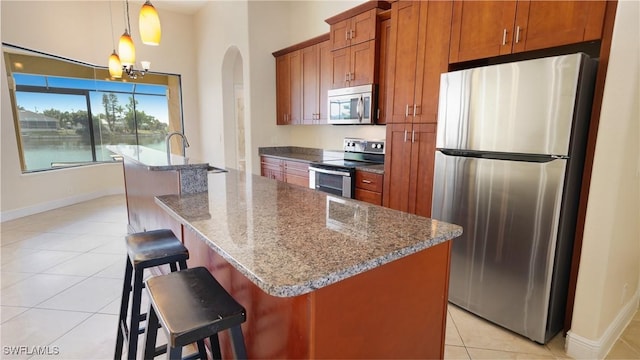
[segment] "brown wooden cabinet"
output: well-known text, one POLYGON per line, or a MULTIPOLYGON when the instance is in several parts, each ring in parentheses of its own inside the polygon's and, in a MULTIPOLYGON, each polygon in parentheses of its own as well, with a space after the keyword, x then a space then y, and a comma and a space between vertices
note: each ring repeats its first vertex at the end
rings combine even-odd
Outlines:
POLYGON ((276 60, 276 89, 277 125, 302 124, 326 124, 328 119, 327 106, 327 92, 331 86, 331 65, 332 57, 330 49, 329 36, 328 33, 273 53, 276 60))
POLYGON ((455 1, 453 9, 450 58, 451 63, 478 59, 519 52, 541 49, 599 39, 601 38, 606 1, 537 1, 522 0, 518 1, 455 1))
POLYGON ((326 21, 330 23, 330 31, 331 50, 337 50, 371 40, 376 38, 377 9, 374 8, 349 18, 333 23, 331 23, 331 18, 326 21))
POLYGON ((440 83, 440 75, 448 70, 449 40, 452 5, 451 1, 399 1, 392 4, 390 39, 390 53, 386 89, 386 123, 435 123, 437 119, 438 98, 440 83))
POLYGON ((376 83, 377 81, 376 72, 377 56, 375 39, 366 42, 332 51, 332 88, 341 88, 376 83))
POLYGON ((427 217, 431 216, 431 208, 435 154, 436 124, 387 124, 385 168, 383 199, 383 206, 427 217))
POLYGON ((303 113, 302 120, 302 124, 326 124, 328 119, 327 106, 327 93, 331 86, 331 64, 332 56, 330 50, 330 44, 328 40, 320 43, 309 46, 300 50, 302 58, 302 93, 301 93, 303 113))
POLYGON ((302 107, 301 103, 302 89, 302 58, 300 49, 292 52, 276 57, 276 85, 277 101, 276 105, 277 109, 277 125, 298 124, 302 122, 302 107))
POLYGON ((390 17, 381 21, 380 22, 379 57, 378 89, 377 108, 377 113, 376 124, 386 124, 386 111, 387 77, 389 73, 388 66, 389 68, 389 58, 392 54, 391 51, 389 38, 390 38, 391 21, 390 17))
POLYGON ((261 156, 261 176, 281 181, 306 187, 309 185, 308 163, 299 161, 289 160, 267 156, 261 156))
POLYGON ((356 170, 355 177, 355 199, 378 205, 382 205, 383 177, 384 175, 365 171, 356 170))

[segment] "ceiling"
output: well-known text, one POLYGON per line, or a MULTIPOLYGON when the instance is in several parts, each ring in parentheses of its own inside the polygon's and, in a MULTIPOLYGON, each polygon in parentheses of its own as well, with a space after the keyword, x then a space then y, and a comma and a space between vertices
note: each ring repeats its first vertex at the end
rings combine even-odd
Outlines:
POLYGON ((152 4, 160 11, 164 9, 165 10, 177 12, 185 14, 191 15, 195 14, 199 10, 208 2, 214 0, 152 0, 152 4))

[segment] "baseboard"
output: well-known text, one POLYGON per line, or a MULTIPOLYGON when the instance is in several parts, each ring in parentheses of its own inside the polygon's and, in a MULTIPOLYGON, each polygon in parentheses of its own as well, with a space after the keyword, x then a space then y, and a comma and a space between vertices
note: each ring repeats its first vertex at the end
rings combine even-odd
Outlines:
POLYGON ((565 345, 565 350, 568 355, 575 359, 604 359, 607 354, 630 322, 638 308, 640 301, 640 289, 629 302, 623 307, 614 320, 599 339, 595 340, 588 339, 572 332, 571 330, 567 333, 565 345))
POLYGON ((18 209, 0 212, 0 222, 4 222, 31 215, 83 202, 99 198, 105 196, 121 194, 124 194, 124 187, 113 187, 115 188, 105 189, 97 192, 81 194, 38 204, 18 209))

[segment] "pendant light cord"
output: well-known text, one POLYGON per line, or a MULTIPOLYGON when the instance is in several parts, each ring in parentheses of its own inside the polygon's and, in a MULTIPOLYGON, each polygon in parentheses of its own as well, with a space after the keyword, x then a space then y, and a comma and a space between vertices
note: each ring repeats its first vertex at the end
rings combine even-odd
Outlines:
POLYGON ((114 51, 115 51, 115 39, 114 41, 115 36, 113 24, 112 10, 111 1, 109 1, 110 22, 111 28, 111 35, 112 43, 114 51))
POLYGON ((128 0, 126 0, 126 10, 127 28, 130 35, 131 35, 130 19, 129 14, 129 4, 128 0))

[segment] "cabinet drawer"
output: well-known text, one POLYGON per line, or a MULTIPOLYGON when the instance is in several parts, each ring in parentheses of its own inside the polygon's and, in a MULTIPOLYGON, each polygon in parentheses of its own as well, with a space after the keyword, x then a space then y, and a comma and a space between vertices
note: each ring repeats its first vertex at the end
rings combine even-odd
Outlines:
POLYGON ((284 164, 284 160, 265 156, 261 156, 261 165, 264 166, 271 168, 282 168, 283 164, 284 164))
POLYGON ((373 204, 378 205, 382 205, 382 195, 380 192, 376 192, 358 188, 356 188, 355 191, 355 199, 358 200, 364 201, 373 204))
POLYGON ((356 171, 355 180, 356 180, 355 187, 357 188, 381 193, 383 188, 383 175, 364 171, 356 171))
POLYGON ((285 166, 285 173, 289 175, 292 175, 306 177, 308 180, 308 169, 309 165, 308 163, 293 161, 285 161, 284 168, 285 166))

